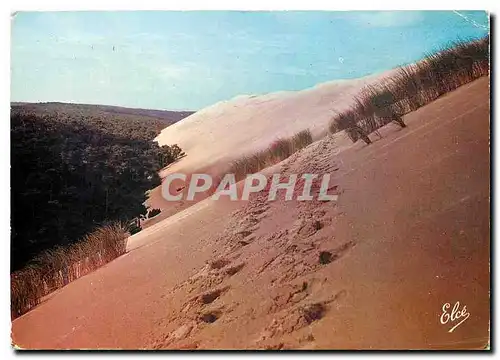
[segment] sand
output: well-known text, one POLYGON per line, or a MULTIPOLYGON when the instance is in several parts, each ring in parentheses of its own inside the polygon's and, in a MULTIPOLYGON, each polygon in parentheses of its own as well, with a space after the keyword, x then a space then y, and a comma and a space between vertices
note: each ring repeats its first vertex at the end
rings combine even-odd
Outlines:
POLYGON ((219 163, 227 163, 227 161, 269 146, 272 141, 281 137, 289 137, 304 129, 310 129, 314 137, 324 134, 333 115, 351 105, 353 96, 364 86, 378 81, 392 73, 389 72, 357 79, 326 82, 309 89, 293 92, 279 92, 262 95, 242 95, 230 100, 220 102, 199 111, 182 120, 164 129, 155 140, 161 145, 177 144, 189 155, 168 168, 164 173, 174 172, 180 169, 184 171, 211 167, 219 163))
MULTIPOLYGON (((177 123, 165 128, 155 140, 161 145, 178 144, 188 155, 159 172, 162 178, 169 174, 178 173, 190 174, 200 172, 211 174, 215 176, 226 172, 230 161, 266 148, 276 139, 291 136, 302 130, 309 129, 315 139, 323 137, 328 130, 328 126, 334 114, 352 105, 354 96, 366 85, 381 81, 392 74, 392 70, 358 79, 330 81, 302 91, 276 92, 263 95, 242 95, 229 100, 220 102, 199 111, 177 123)), ((151 190, 147 206, 161 209, 162 213, 154 219, 146 221, 143 226, 148 227, 192 205, 192 202, 183 201, 175 203, 165 201, 161 195, 161 186, 151 190)), ((201 200, 205 196, 198 196, 196 200, 201 200)), ((176 182, 174 188, 183 184, 176 182)))
MULTIPOLYGON (((489 79, 483 78, 465 86, 406 116, 406 130, 391 124, 381 129, 382 138, 373 135, 374 144, 367 146, 360 142, 353 145, 342 135, 322 138, 273 168, 284 173, 332 173, 332 187, 339 196, 339 202, 266 201, 266 193, 255 196, 248 202, 213 201, 205 200, 130 237, 127 254, 61 289, 38 307, 13 322, 13 343, 24 348, 269 349, 430 349, 484 348, 489 340, 489 262, 490 256, 489 213, 489 79), (450 334, 451 324, 440 324, 443 303, 466 305, 470 317, 450 334)), ((235 132, 226 130, 226 140, 235 132)), ((297 102, 298 112, 304 105, 297 102)))

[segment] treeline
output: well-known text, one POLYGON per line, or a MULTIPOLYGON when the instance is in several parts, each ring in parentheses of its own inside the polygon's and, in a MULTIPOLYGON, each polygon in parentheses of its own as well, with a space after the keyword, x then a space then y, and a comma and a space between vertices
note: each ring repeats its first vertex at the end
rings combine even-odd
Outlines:
POLYGON ((35 112, 41 114, 57 114, 60 116, 74 116, 77 114, 84 116, 91 115, 95 117, 114 117, 120 121, 138 121, 150 120, 149 126, 154 125, 158 125, 161 129, 168 125, 171 125, 194 113, 193 111, 174 111, 150 109, 130 108, 117 106, 103 105, 79 104, 55 102, 39 103, 19 103, 13 102, 13 107, 22 106, 25 111, 35 112))
POLYGON ((177 145, 160 147, 152 140, 165 125, 160 121, 138 116, 127 116, 94 114, 90 111, 34 111, 32 107, 21 105, 11 108, 11 271, 19 269, 38 254, 45 250, 74 243, 104 224, 116 221, 126 222, 148 212, 144 204, 147 191, 161 184, 158 170, 184 155, 177 145))

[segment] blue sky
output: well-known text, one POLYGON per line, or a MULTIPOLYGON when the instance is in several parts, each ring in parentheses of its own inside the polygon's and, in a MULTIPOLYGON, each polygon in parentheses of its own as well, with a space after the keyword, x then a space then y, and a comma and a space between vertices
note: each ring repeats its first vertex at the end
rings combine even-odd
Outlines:
POLYGON ((12 19, 11 101, 47 102, 51 101, 119 105, 123 106, 162 109, 198 109, 241 94, 257 94, 283 90, 300 90, 329 80, 354 78, 382 71, 420 59, 423 55, 455 40, 469 40, 487 35, 488 20, 486 12, 460 11, 461 16, 451 11, 365 12, 289 12, 20 12, 12 19))

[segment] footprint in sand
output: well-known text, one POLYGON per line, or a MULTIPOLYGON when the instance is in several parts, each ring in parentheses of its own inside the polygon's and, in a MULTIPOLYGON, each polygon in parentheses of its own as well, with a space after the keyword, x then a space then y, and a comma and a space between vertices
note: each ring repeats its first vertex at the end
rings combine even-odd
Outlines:
POLYGON ((328 264, 339 259, 345 255, 350 249, 356 245, 357 244, 353 241, 349 241, 338 247, 332 250, 328 251, 321 251, 319 254, 319 263, 323 265, 328 264))
POLYGON ((229 290, 229 286, 212 290, 209 291, 199 295, 196 299, 204 305, 212 303, 224 293, 229 290))
POLYGON ((322 319, 326 316, 330 309, 331 304, 340 300, 345 297, 347 291, 343 290, 324 300, 311 302, 304 304, 300 303, 280 311, 273 319, 269 325, 265 327, 255 342, 257 346, 267 348, 265 347, 274 346, 278 344, 283 335, 293 333, 322 319))

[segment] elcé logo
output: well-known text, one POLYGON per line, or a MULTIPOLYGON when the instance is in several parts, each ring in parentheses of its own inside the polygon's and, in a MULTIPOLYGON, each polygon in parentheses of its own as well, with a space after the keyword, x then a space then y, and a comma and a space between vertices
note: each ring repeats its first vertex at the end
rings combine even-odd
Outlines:
POLYGON ((441 324, 446 325, 444 324, 450 323, 450 325, 461 319, 458 323, 456 323, 453 327, 449 329, 449 333, 453 332, 456 328, 469 318, 470 313, 468 313, 465 304, 460 311, 460 304, 457 300, 450 313, 448 312, 451 306, 450 303, 445 303, 442 307, 442 313, 440 319, 441 324))
MULTIPOLYGON (((272 201, 276 199, 278 190, 285 190, 285 200, 309 201, 314 200, 313 189, 318 187, 317 185, 319 177, 317 174, 303 174, 300 178, 295 174, 290 174, 286 182, 281 182, 282 174, 273 174, 268 191, 268 201, 272 201)), ((251 193, 256 193, 267 189, 268 185, 268 178, 262 174, 250 174, 245 178, 240 198, 237 190, 235 174, 228 173, 224 176, 217 186, 211 198, 216 201, 222 196, 228 196, 230 200, 234 201, 239 200, 248 200, 251 193)), ((187 178, 186 174, 176 173, 167 175, 162 184, 162 196, 168 201, 176 201, 185 200, 192 201, 197 193, 201 193, 210 190, 214 184, 212 177, 208 174, 193 174, 186 189, 183 185, 175 195, 170 192, 171 185, 174 180, 180 180, 185 183, 187 178), (187 193, 186 199, 183 197, 187 193)), ((335 201, 339 198, 337 194, 328 194, 330 178, 330 174, 324 174, 321 179, 321 183, 317 195, 317 200, 322 201, 335 201)))

